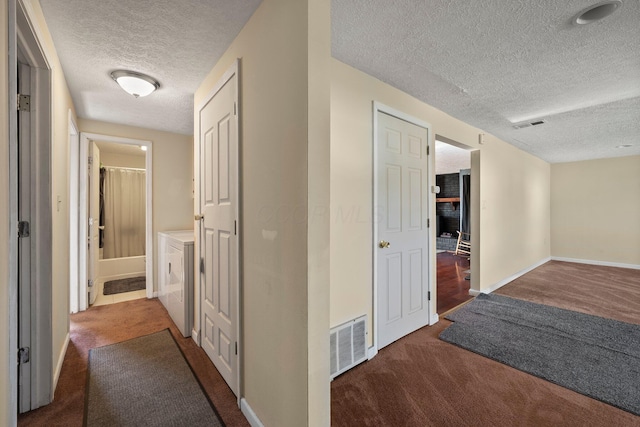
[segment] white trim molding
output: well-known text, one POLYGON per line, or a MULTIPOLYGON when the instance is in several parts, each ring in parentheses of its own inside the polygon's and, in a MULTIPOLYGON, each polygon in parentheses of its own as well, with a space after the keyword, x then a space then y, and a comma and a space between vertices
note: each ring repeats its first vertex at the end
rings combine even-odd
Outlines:
MULTIPOLYGON (((372 242, 378 242, 378 224, 375 219, 378 202, 378 185, 377 181, 378 171, 378 113, 384 113, 427 130, 427 146, 430 151, 435 140, 435 133, 430 123, 422 120, 374 100, 372 104, 372 133, 371 137, 373 154, 372 159, 372 212, 372 242)), ((427 261, 428 289, 433 297, 428 303, 429 320, 426 326, 434 325, 438 321, 436 296, 437 292, 435 245, 435 227, 430 227, 426 230, 428 234, 427 261)), ((372 260, 372 317, 371 321, 373 336, 373 344, 368 350, 368 359, 373 358, 379 350, 378 304, 377 252, 373 246, 371 254, 372 260)), ((434 156, 428 155, 427 160, 427 189, 435 183, 434 156)), ((427 198, 427 211, 431 217, 433 200, 429 192, 427 198)))
POLYGON ((630 264, 614 262, 602 261, 592 260, 578 259, 562 257, 558 257, 552 256, 550 260, 557 261, 575 263, 594 265, 601 266, 605 266, 623 268, 631 269, 640 270, 640 264, 630 264))
POLYGON ((240 403, 241 411, 251 426, 252 427, 264 427, 263 423, 259 419, 245 398, 242 398, 240 403))
MULTIPOLYGON (((150 299, 158 296, 154 289, 154 266, 153 226, 153 141, 85 132, 80 132, 79 163, 79 217, 78 248, 84 248, 86 244, 85 240, 88 233, 87 227, 89 214, 87 210, 87 178, 82 178, 85 170, 87 170, 88 145, 92 141, 108 142, 128 145, 147 146, 145 158, 146 180, 146 189, 145 193, 146 201, 145 250, 146 297, 150 299)), ((79 302, 78 311, 85 311, 88 307, 88 302, 86 297, 88 289, 87 284, 88 273, 87 268, 87 251, 79 250, 79 302)))
POLYGON ((470 289, 469 294, 473 296, 477 296, 482 293, 488 294, 493 292, 516 279, 546 263, 552 259, 551 257, 547 257, 536 263, 498 282, 489 288, 484 290, 478 291, 470 289))
POLYGON ((64 343, 58 356, 58 362, 54 373, 52 391, 52 397, 56 389, 59 378, 66 353, 70 339, 70 334, 67 332, 64 343))

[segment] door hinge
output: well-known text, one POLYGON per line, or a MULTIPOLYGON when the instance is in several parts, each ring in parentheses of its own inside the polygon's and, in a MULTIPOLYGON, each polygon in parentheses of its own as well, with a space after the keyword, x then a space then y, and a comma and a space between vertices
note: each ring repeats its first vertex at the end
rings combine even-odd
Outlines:
POLYGON ((237 104, 238 103, 234 102, 234 115, 237 115, 237 104))
POLYGON ((30 347, 25 347, 18 349, 18 364, 22 364, 30 362, 30 347))
POLYGON ((234 235, 237 235, 237 220, 234 220, 234 235))
POLYGON ((239 354, 238 353, 238 344, 239 343, 235 342, 235 355, 239 354))
POLYGON ((88 165, 92 165, 93 163, 93 158, 94 157, 90 156, 88 158, 88 165))
POLYGON ((431 301, 431 291, 428 291, 428 301, 431 301))
POLYGON ((22 95, 18 94, 17 99, 17 110, 19 111, 26 112, 30 112, 30 96, 28 95, 22 95))
POLYGON ((427 228, 430 228, 430 220, 428 217, 427 222, 427 228))
POLYGON ((204 274, 205 270, 204 264, 204 260, 202 257, 200 260, 200 273, 203 274, 204 274))
POLYGON ((30 223, 27 221, 19 221, 18 224, 18 237, 20 238, 29 237, 30 235, 30 223))
POLYGON ((430 153, 429 145, 427 145, 426 148, 426 154, 429 155, 430 153))
POLYGON ((92 287, 94 286, 94 282, 91 278, 89 281, 88 279, 88 287, 92 287))

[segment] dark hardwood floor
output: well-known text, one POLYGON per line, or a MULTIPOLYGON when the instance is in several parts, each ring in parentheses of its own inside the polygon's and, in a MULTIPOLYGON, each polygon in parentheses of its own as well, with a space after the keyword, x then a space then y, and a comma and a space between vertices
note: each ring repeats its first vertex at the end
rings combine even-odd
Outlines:
POLYGON ((449 252, 437 253, 437 311, 440 315, 464 302, 473 298, 469 295, 470 281, 464 278, 469 276, 470 262, 467 257, 455 255, 449 252))

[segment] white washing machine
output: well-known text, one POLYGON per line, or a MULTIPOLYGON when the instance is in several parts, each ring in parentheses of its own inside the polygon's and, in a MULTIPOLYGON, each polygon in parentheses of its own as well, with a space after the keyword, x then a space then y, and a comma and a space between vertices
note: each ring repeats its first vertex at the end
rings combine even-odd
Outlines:
POLYGON ((193 324, 194 265, 193 261, 194 235, 193 230, 181 230, 179 231, 167 231, 158 233, 158 297, 181 332, 183 336, 187 337, 191 335, 193 324))

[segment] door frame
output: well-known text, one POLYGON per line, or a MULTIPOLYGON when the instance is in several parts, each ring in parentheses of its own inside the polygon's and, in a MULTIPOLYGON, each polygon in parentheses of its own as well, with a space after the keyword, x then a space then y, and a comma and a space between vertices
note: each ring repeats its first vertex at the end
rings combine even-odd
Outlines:
MULTIPOLYGON (((235 116, 237 131, 237 158, 236 173, 237 184, 236 189, 238 228, 238 238, 236 251, 237 265, 236 314, 237 312, 236 337, 238 348, 237 381, 238 386, 237 403, 239 407, 243 398, 243 365, 244 361, 242 328, 243 324, 243 283, 242 270, 243 260, 242 255, 243 251, 242 238, 243 225, 242 208, 242 163, 241 159, 242 149, 241 110, 240 97, 241 88, 240 69, 240 60, 238 57, 216 83, 213 88, 203 99, 198 106, 195 116, 194 142, 198 145, 194 147, 194 211, 200 214, 202 203, 202 198, 200 181, 204 177, 201 161, 203 156, 202 149, 202 142, 200 138, 200 115, 205 106, 209 103, 231 78, 236 77, 236 90, 234 95, 237 111, 235 116)), ((200 271, 201 259, 200 253, 202 225, 202 221, 194 218, 194 267, 195 271, 194 302, 194 322, 192 337, 197 345, 201 347, 201 330, 202 302, 201 297, 204 285, 200 271)))
POLYGON ((69 181, 70 185, 69 198, 70 260, 69 264, 70 280, 70 304, 69 309, 70 313, 77 313, 79 310, 79 248, 77 244, 79 240, 78 236, 79 228, 79 151, 80 134, 78 127, 73 118, 72 110, 69 110, 68 115, 69 139, 69 181))
MULTIPOLYGON (((91 141, 107 142, 147 147, 145 160, 146 176, 146 222, 145 226, 146 244, 145 252, 146 276, 146 298, 154 298, 153 283, 153 259, 153 214, 152 210, 153 198, 152 141, 121 137, 85 132, 81 132, 77 148, 79 154, 78 183, 78 188, 71 188, 72 192, 77 190, 79 203, 79 219, 77 240, 73 241, 70 245, 77 247, 79 256, 78 265, 79 270, 78 275, 78 311, 85 311, 88 307, 88 265, 88 251, 86 247, 87 242, 89 213, 87 207, 87 201, 88 181, 86 172, 88 168, 88 146, 91 141)), ((73 151, 77 147, 72 147, 73 151)))
MULTIPOLYGON (((52 401, 57 374, 53 379, 52 352, 52 295, 51 291, 52 275, 52 218, 53 210, 51 188, 51 146, 53 138, 51 102, 52 98, 51 65, 40 42, 39 27, 32 22, 31 17, 35 15, 30 4, 21 0, 11 0, 8 5, 9 15, 9 86, 10 91, 9 98, 14 104, 9 107, 10 164, 11 206, 10 218, 12 227, 18 220, 17 203, 19 191, 18 165, 18 131, 15 105, 17 89, 17 62, 20 55, 31 69, 31 94, 30 145, 33 159, 29 185, 31 193, 31 211, 30 215, 31 229, 37 232, 31 236, 31 258, 39 261, 31 263, 31 283, 29 288, 32 296, 28 309, 17 313, 19 284, 18 277, 19 266, 17 236, 12 233, 10 245, 10 321, 11 347, 17 350, 19 344, 17 332, 22 319, 30 318, 31 351, 30 358, 30 397, 29 408, 21 405, 21 409, 35 409, 52 401)), ((18 370, 14 351, 10 350, 12 390, 11 401, 17 404, 13 407, 18 409, 18 370)))
MULTIPOLYGON (((372 261, 373 267, 372 276, 373 280, 372 287, 372 305, 373 319, 371 323, 373 330, 373 344, 368 350, 368 359, 372 358, 377 354, 379 341, 378 312, 378 279, 377 275, 378 265, 378 252, 375 248, 375 244, 378 240, 378 193, 379 189, 378 182, 378 142, 378 113, 383 113, 423 128, 427 129, 428 135, 428 147, 429 153, 427 157, 428 166, 427 185, 428 192, 427 203, 428 219, 434 218, 435 202, 432 191, 435 180, 435 172, 433 151, 434 141, 434 134, 430 124, 379 102, 373 100, 372 107, 373 122, 372 132, 373 152, 372 185, 373 191, 372 198, 373 202, 372 209, 372 261)), ((438 320, 436 301, 436 273, 434 268, 435 264, 435 227, 428 227, 428 259, 427 263, 428 291, 432 294, 428 304, 429 320, 428 325, 434 325, 438 320)))

